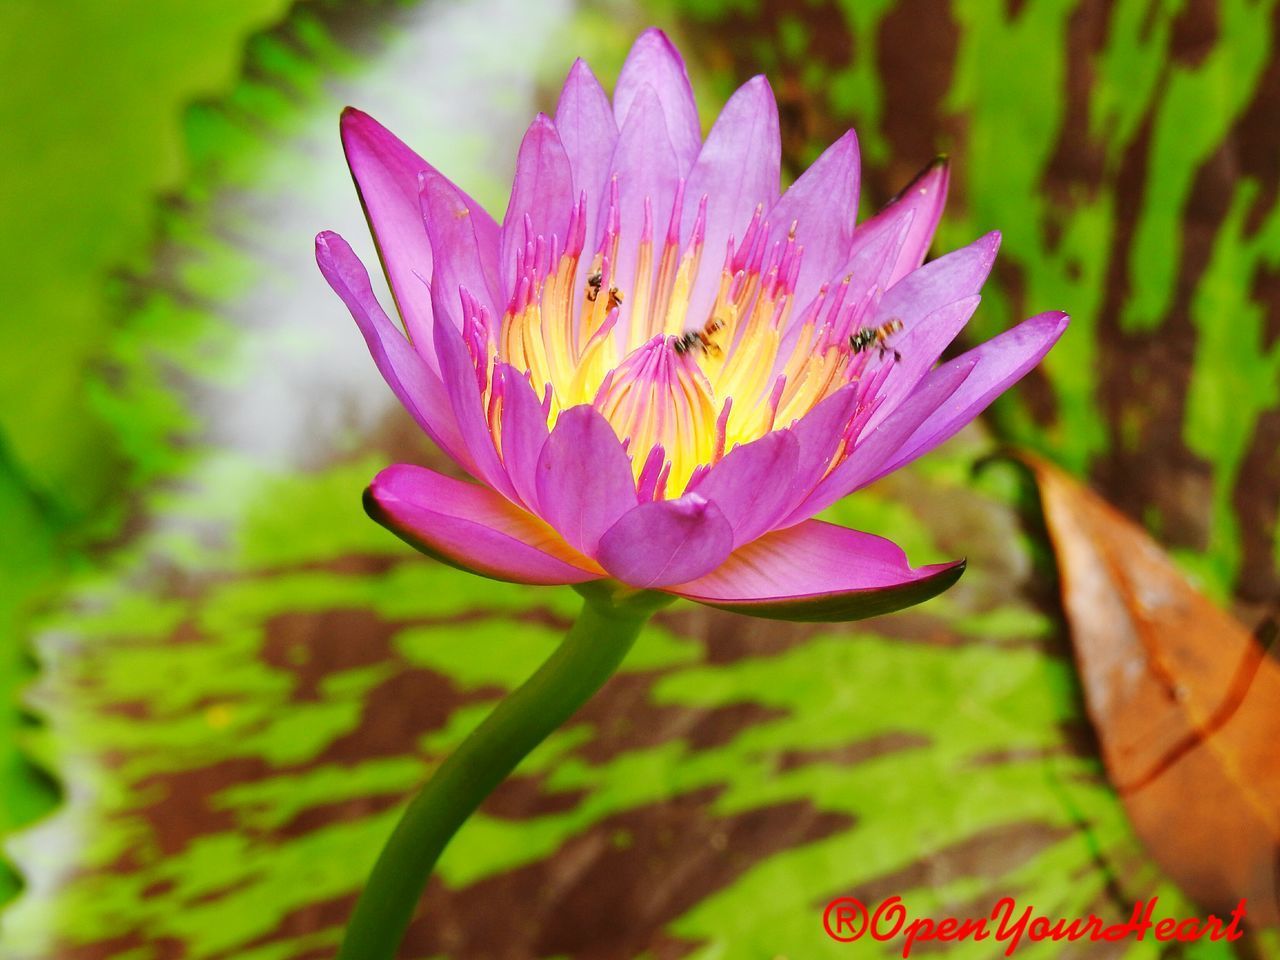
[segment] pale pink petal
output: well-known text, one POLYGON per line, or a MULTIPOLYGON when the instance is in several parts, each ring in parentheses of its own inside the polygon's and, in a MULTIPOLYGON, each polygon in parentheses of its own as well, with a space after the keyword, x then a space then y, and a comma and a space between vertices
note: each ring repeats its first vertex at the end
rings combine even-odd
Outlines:
POLYGON ((773 93, 765 77, 756 76, 740 87, 725 105, 703 145, 689 177, 684 197, 683 242, 688 243, 703 196, 707 202, 703 261, 691 294, 688 315, 692 318, 709 316, 720 282, 719 263, 731 235, 742 237, 758 205, 767 212, 777 202, 780 186, 781 149, 778 112, 773 93))
POLYGON ((542 517, 558 531, 570 545, 590 556, 594 556, 601 536, 625 513, 636 506, 638 498, 629 458, 607 421, 591 405, 581 405, 561 412, 542 451, 537 466, 537 498, 542 517))
POLYGON ((628 115, 646 86, 654 90, 661 108, 665 126, 678 163, 678 175, 686 176, 694 163, 701 145, 701 127, 690 81, 681 55, 661 30, 650 28, 637 38, 621 70, 613 98, 614 113, 618 128, 624 128, 628 115))
POLYGON ((602 571, 589 559, 573 552, 549 526, 485 487, 452 479, 418 466, 397 464, 382 470, 365 493, 365 506, 370 516, 415 548, 448 564, 498 580, 532 584, 574 584, 602 578, 602 571))
POLYGON ((758 617, 800 621, 837 621, 854 620, 889 613, 931 598, 953 584, 964 570, 964 561, 911 569, 901 548, 886 539, 814 520, 769 534, 735 551, 725 563, 698 579, 668 588, 669 592, 712 606, 758 617))
POLYGON ((809 303, 823 282, 832 277, 849 256, 857 213, 860 179, 860 162, 858 142, 854 131, 850 130, 823 153, 795 182, 767 214, 772 240, 779 242, 785 241, 792 224, 796 224, 796 240, 803 248, 803 257, 796 285, 796 300, 800 303, 809 303))
POLYGON ((595 252, 599 239, 600 212, 607 198, 606 187, 610 165, 618 137, 618 131, 608 97, 586 62, 578 58, 570 70, 559 99, 554 120, 571 167, 575 198, 585 193, 587 198, 585 213, 586 261, 595 252))
POLYGON ((622 237, 611 284, 619 287, 625 295, 616 329, 619 342, 625 343, 635 302, 636 274, 640 240, 645 222, 646 200, 649 206, 651 230, 658 243, 663 236, 672 211, 680 174, 657 96, 652 87, 641 87, 623 124, 610 168, 610 177, 617 179, 620 207, 620 229, 622 237))
POLYGON ((693 579, 711 571, 725 560, 733 549, 733 531, 728 521, 717 506, 695 492, 676 499, 643 503, 622 516, 600 539, 597 558, 606 571, 625 584, 639 588, 656 588, 693 579))
POLYGON ((545 114, 539 114, 528 129, 519 149, 513 186, 501 229, 500 258, 504 299, 510 297, 515 290, 517 251, 541 237, 549 247, 553 236, 559 238, 561 250, 566 245, 570 214, 575 200, 574 184, 568 156, 555 126, 545 114))

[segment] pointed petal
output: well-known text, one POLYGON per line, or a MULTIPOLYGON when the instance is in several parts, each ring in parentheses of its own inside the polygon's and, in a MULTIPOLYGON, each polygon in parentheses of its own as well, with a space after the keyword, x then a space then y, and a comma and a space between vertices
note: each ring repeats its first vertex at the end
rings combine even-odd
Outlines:
MULTIPOLYGON (((688 180, 685 193, 682 241, 688 243, 702 196, 707 198, 704 256, 710 261, 722 255, 731 234, 741 238, 758 204, 768 211, 777 203, 780 186, 781 150, 778 110, 772 90, 764 76, 754 77, 738 89, 726 104, 709 133, 688 180)), ((721 280, 717 263, 706 262, 698 274, 690 300, 689 317, 708 316, 721 280)))
POLYGON ((750 443, 737 446, 713 467, 696 489, 698 495, 714 503, 729 521, 733 531, 733 545, 737 547, 749 542, 772 528, 798 498, 795 483, 801 445, 790 430, 778 430, 750 443))
POLYGON ((501 232, 500 255, 504 302, 515 291, 516 251, 541 235, 549 245, 553 235, 559 237, 562 248, 566 241, 570 214, 575 199, 573 179, 568 156, 555 126, 545 114, 539 114, 528 128, 517 155, 515 177, 501 232), (532 236, 526 236, 526 216, 532 228, 532 236))
POLYGON ((636 274, 640 240, 645 219, 645 202, 647 197, 651 206, 654 233, 658 235, 670 216, 679 178, 676 156, 667 133, 660 103, 652 87, 641 87, 622 127, 610 168, 610 178, 617 178, 620 208, 619 216, 621 236, 615 274, 616 284, 626 293, 616 328, 619 341, 625 344, 635 302, 636 274))
POLYGON ((809 496, 782 521, 788 525, 804 521, 885 473, 880 468, 921 425, 960 388, 973 369, 973 362, 954 365, 938 376, 923 384, 887 418, 878 426, 866 426, 855 442, 853 450, 846 459, 820 481, 809 496))
POLYGON ((449 324, 441 323, 436 325, 434 332, 435 347, 441 370, 441 376, 459 433, 477 470, 477 478, 510 499, 516 499, 516 493, 498 456, 483 404, 475 366, 460 331, 449 324))
POLYGON ((637 588, 655 588, 683 582, 706 574, 724 561, 733 549, 733 531, 728 521, 717 506, 695 492, 676 499, 643 503, 622 516, 601 538, 597 558, 606 571, 622 582, 637 588))
POLYGON ((638 499, 629 459, 609 424, 599 412, 589 405, 580 405, 561 412, 539 459, 537 469, 537 498, 543 518, 562 535, 569 544, 589 556, 594 556, 601 536, 625 513, 636 506, 638 499))
POLYGON ((768 214, 772 240, 785 240, 792 222, 797 224, 796 236, 804 252, 796 285, 797 303, 807 303, 816 294, 820 284, 835 274, 850 252, 857 212, 860 180, 860 160, 857 136, 851 129, 823 153, 792 185, 768 214))
MULTIPOLYGON (((432 314, 429 298, 418 277, 431 276, 432 258, 427 233, 422 222, 418 182, 419 173, 435 169, 371 117, 351 107, 342 113, 341 134, 346 157, 409 339, 436 371, 431 332, 432 314)), ((488 213, 463 192, 462 197, 476 219, 494 223, 488 213)))
POLYGON ((572 584, 601 578, 601 573, 590 560, 575 553, 547 525, 487 488, 452 479, 415 465, 396 464, 381 471, 365 493, 365 506, 369 516, 417 549, 448 564, 498 580, 532 584, 572 584))
POLYGON ((897 408, 918 386, 923 378, 935 365, 941 354, 963 329, 975 312, 981 300, 980 296, 974 295, 941 306, 924 316, 913 318, 909 325, 903 317, 904 329, 891 339, 892 346, 899 351, 902 360, 895 360, 879 391, 881 405, 869 419, 868 428, 873 428, 891 416, 897 408))
POLYGON ((670 588, 670 592, 704 604, 754 616, 795 621, 847 621, 889 613, 929 599, 952 585, 964 571, 963 561, 911 569, 902 550, 887 539, 814 520, 769 534, 736 551, 724 564, 699 579, 670 588))
POLYGON ((482 304, 488 308, 494 321, 502 315, 503 306, 498 266, 499 232, 497 225, 489 217, 477 218, 473 216, 464 194, 446 178, 434 171, 427 171, 420 175, 420 209, 433 253, 432 271, 421 276, 430 279, 434 313, 447 315, 455 328, 461 328, 463 319, 459 308, 459 288, 464 287, 482 304))
POLYGON ((377 367, 399 401, 436 445, 456 463, 478 478, 479 474, 457 427, 443 383, 385 313, 373 292, 364 266, 343 238, 333 232, 323 232, 316 237, 316 259, 323 275, 348 308, 363 336, 377 367))
POLYGON ((921 266, 927 254, 945 204, 949 183, 949 167, 945 157, 940 157, 931 163, 902 191, 879 212, 856 228, 853 240, 854 248, 871 241, 885 231, 896 231, 905 223, 908 227, 903 244, 889 276, 886 288, 921 266))
POLYGON ((587 196, 586 219, 586 260, 595 252, 599 239, 600 212, 607 197, 606 185, 611 161, 618 137, 618 131, 609 100, 599 82, 585 61, 578 59, 570 70, 557 105, 554 121, 570 163, 575 198, 584 192, 587 196))
POLYGON ((683 59, 672 43, 661 30, 650 28, 637 38, 621 70, 613 98, 614 114, 619 128, 623 128, 629 113, 644 87, 649 85, 656 93, 668 135, 678 161, 678 175, 686 176, 697 157, 701 144, 701 126, 691 85, 683 59))
POLYGON ((501 450, 503 465, 519 499, 531 512, 539 513, 537 494, 537 462, 549 436, 546 415, 526 377, 508 364, 498 364, 494 375, 502 380, 501 450))
POLYGON ((1067 328, 1069 317, 1060 311, 1051 311, 1032 317, 931 372, 919 389, 927 390, 935 380, 941 380, 966 364, 974 364, 974 370, 963 382, 909 437, 868 483, 899 468, 947 440, 979 415, 999 396, 1039 363, 1067 328))

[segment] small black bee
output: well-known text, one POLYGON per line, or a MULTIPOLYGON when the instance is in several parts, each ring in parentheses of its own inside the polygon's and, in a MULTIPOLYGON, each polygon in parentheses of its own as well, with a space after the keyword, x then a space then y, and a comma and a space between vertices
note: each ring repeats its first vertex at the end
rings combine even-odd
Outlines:
POLYGON ((878 347, 880 359, 882 359, 891 352, 895 362, 900 362, 902 358, 900 352, 890 346, 887 341, 889 336, 903 329, 903 322, 899 319, 893 318, 878 327, 861 329, 850 336, 849 341, 850 349, 855 353, 865 352, 873 347, 878 347))
POLYGON ((711 339, 712 335, 724 327, 724 321, 713 317, 702 330, 687 331, 675 340, 673 346, 676 352, 682 355, 697 347, 704 353, 720 354, 720 347, 711 339))
POLYGON ((603 281, 603 275, 601 271, 597 270, 590 274, 587 279, 587 284, 586 299, 590 302, 595 302, 601 289, 603 281))
POLYGON ((609 297, 607 305, 608 310, 612 311, 621 305, 623 301, 623 293, 616 287, 609 287, 609 297))

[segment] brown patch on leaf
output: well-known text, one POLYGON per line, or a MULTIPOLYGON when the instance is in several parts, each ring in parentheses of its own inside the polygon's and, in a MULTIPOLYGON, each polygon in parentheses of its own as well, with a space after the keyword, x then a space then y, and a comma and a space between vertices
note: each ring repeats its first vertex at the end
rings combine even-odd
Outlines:
POLYGON ((867 738, 837 747, 822 749, 787 751, 780 756, 778 766, 780 773, 816 763, 825 763, 849 766, 901 751, 925 748, 933 742, 927 737, 906 731, 894 731, 867 738))
POLYGON ((1035 459, 1029 460, 1040 484, 1046 520, 1058 556, 1063 594, 1089 712, 1101 744, 1104 762, 1136 829, 1156 860, 1190 897, 1214 912, 1229 912, 1241 898, 1249 898, 1249 920, 1257 926, 1280 922, 1280 891, 1277 872, 1280 828, 1280 666, 1244 627, 1192 588, 1152 538, 1100 498, 1055 467, 1035 459))

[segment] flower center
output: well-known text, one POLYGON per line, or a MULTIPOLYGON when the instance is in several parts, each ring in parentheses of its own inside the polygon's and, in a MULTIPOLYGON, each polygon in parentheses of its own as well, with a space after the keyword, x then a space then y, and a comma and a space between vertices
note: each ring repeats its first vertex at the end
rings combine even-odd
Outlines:
POLYGON ((536 236, 526 219, 524 245, 517 253, 516 286, 496 332, 485 311, 469 303, 464 332, 486 394, 493 390, 492 364, 502 361, 527 374, 553 425, 561 410, 590 402, 604 415, 628 450, 641 492, 655 498, 680 495, 694 475, 735 447, 797 420, 841 386, 860 379, 870 363, 884 361, 883 341, 857 325, 873 306, 878 290, 851 297, 851 276, 836 285, 824 285, 810 302, 796 310, 795 284, 803 254, 792 226, 778 237, 758 206, 739 243, 730 238, 714 299, 699 302, 695 289, 705 238, 707 198, 701 198, 688 242, 679 240, 685 186, 680 182, 660 245, 654 241, 654 211, 646 198, 638 239, 629 239, 620 223, 617 179, 612 183, 598 246, 589 262, 584 260, 586 196, 581 196, 570 214, 567 238, 536 236), (624 258, 635 264, 624 279, 618 266, 624 258))

